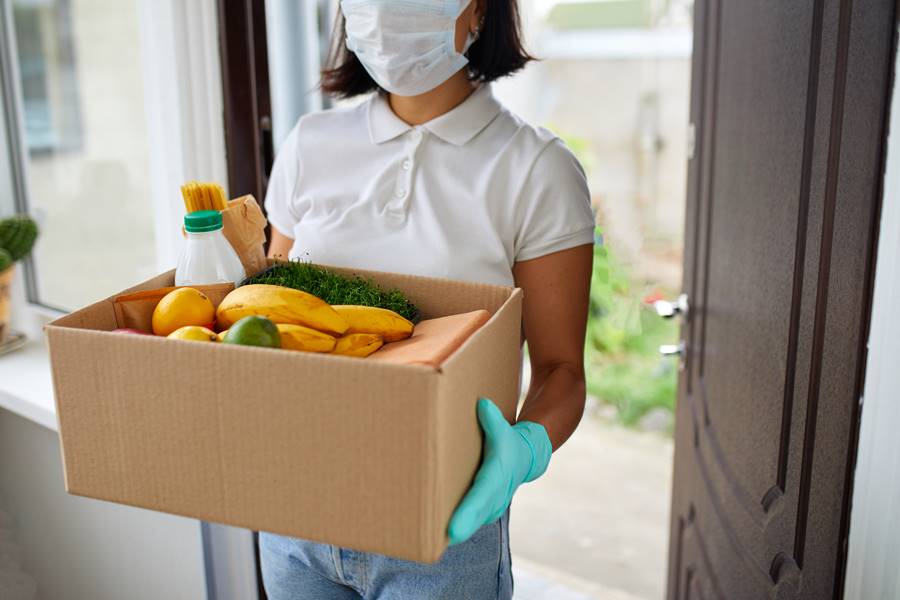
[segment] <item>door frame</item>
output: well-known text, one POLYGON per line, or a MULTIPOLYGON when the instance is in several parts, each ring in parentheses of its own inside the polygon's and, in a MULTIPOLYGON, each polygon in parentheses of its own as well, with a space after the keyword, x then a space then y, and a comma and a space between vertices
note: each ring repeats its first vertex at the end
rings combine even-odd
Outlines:
POLYGON ((861 600, 878 597, 896 597, 900 590, 900 576, 885 560, 900 553, 900 438, 895 431, 900 419, 900 405, 897 401, 897 391, 900 387, 900 371, 896 367, 896 358, 900 353, 900 275, 900 93, 896 86, 896 60, 895 63, 895 84, 891 93, 891 103, 880 229, 871 313, 865 381, 861 399, 861 418, 850 520, 849 541, 844 594, 844 600, 861 600))
POLYGON ((230 198, 252 193, 262 205, 274 157, 266 24, 266 2, 251 0, 217 0, 220 62, 224 109, 225 142, 227 151, 228 185, 230 198))

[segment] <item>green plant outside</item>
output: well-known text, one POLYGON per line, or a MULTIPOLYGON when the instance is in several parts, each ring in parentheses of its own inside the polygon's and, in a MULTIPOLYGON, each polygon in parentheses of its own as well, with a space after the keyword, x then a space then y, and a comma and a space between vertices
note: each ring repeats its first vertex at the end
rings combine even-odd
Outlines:
MULTIPOLYGON (((617 420, 628 426, 636 426, 643 416, 658 407, 674 413, 677 384, 677 360, 659 355, 659 345, 675 343, 679 335, 677 322, 660 318, 645 300, 650 292, 672 298, 675 291, 655 288, 647 283, 634 280, 626 266, 616 259, 611 247, 597 243, 595 247, 584 357, 587 393, 601 402, 615 407, 617 420)), ((552 123, 545 126, 560 136, 589 174, 594 161, 589 141, 580 137, 567 135, 552 123)), ((602 241, 602 230, 598 227, 595 238, 602 241)))
POLYGON ((677 360, 659 356, 658 349, 661 344, 672 343, 678 337, 678 324, 672 321, 661 319, 644 299, 644 291, 629 276, 627 269, 616 260, 608 247, 599 244, 595 246, 585 351, 585 367, 588 393, 603 402, 616 407, 618 419, 625 425, 635 426, 645 414, 658 407, 673 412, 677 385, 677 360))

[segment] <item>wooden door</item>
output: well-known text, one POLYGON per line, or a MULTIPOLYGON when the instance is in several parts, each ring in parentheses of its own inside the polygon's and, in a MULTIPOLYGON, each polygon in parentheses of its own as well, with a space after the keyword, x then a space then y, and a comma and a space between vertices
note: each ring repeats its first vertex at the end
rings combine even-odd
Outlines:
POLYGON ((888 90, 892 80, 895 9, 893 0, 696 0, 691 120, 695 127, 694 149, 689 165, 684 287, 691 304, 682 328, 685 351, 678 398, 668 586, 668 599, 824 599, 841 598, 849 504, 863 372, 876 221, 880 199, 888 90))

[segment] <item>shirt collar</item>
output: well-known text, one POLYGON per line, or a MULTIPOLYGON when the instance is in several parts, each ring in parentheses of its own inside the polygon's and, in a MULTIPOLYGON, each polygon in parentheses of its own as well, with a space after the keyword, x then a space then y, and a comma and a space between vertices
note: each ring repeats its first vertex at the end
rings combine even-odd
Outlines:
MULTIPOLYGON (((487 126, 500 112, 500 104, 494 96, 489 83, 483 83, 460 104, 449 111, 423 124, 422 127, 445 141, 458 146, 464 145, 487 126)), ((391 109, 386 95, 377 92, 369 103, 368 114, 368 126, 370 138, 373 143, 379 144, 395 138, 409 130, 413 127, 402 120, 391 109)))

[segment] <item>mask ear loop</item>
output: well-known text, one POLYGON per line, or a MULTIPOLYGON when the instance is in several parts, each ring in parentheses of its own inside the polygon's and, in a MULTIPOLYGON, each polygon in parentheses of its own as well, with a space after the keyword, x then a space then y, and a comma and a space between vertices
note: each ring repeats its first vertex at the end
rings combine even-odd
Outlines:
POLYGON ((484 25, 485 20, 485 16, 482 15, 479 22, 478 26, 473 34, 473 45, 479 38, 484 25))

